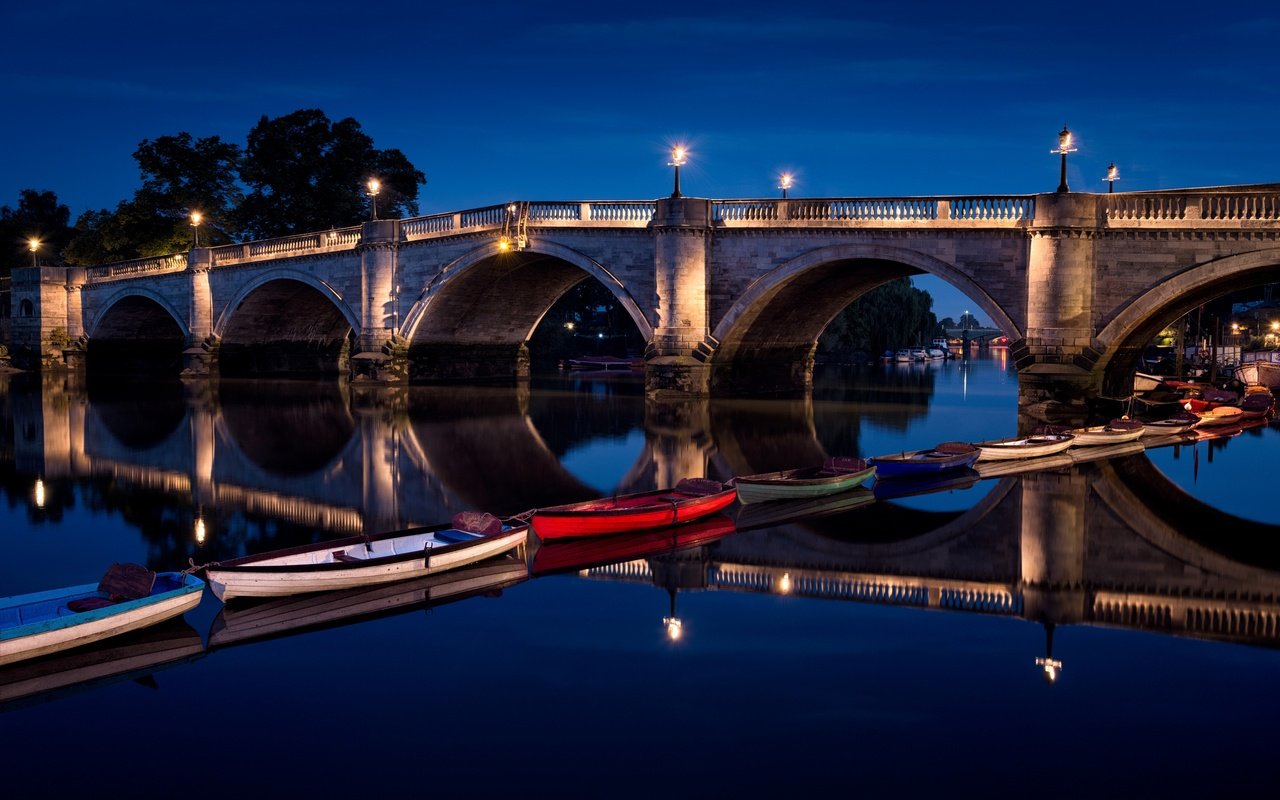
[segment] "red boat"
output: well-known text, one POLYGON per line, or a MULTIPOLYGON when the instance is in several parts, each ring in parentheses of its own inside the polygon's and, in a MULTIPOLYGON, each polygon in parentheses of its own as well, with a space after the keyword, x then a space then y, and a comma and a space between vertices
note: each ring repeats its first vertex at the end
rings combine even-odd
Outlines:
POLYGON ((736 528, 734 521, 723 515, 717 514, 693 523, 620 535, 553 542, 539 547, 532 560, 531 571, 536 576, 586 569, 592 567, 632 560, 708 544, 735 532, 736 528))
POLYGON ((714 480, 686 478, 670 489, 612 497, 536 510, 530 520, 534 530, 542 540, 602 535, 664 527, 697 520, 722 510, 735 501, 737 488, 725 486, 714 480))

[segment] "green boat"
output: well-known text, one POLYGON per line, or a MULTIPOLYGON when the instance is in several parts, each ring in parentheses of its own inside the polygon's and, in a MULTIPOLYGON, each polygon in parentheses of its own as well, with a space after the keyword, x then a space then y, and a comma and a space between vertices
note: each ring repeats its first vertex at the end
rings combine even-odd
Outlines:
POLYGON ((817 498, 849 491, 863 484, 875 475, 876 468, 860 458, 836 457, 826 459, 823 465, 737 477, 734 482, 737 488, 739 501, 744 504, 780 500, 817 498))

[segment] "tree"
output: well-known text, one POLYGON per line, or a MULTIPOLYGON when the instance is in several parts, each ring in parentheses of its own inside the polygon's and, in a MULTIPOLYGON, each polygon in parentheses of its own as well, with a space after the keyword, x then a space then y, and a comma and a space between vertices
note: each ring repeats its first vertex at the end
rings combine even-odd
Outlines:
POLYGON ((0 276, 8 276, 13 268, 30 265, 32 256, 28 243, 32 238, 40 242, 38 256, 43 263, 60 263, 62 251, 74 235, 73 229, 69 227, 70 211, 68 207, 58 202, 55 192, 24 189, 20 191, 17 208, 11 208, 7 205, 0 207, 0 276))
POLYGON ((141 142, 134 154, 143 182, 132 199, 121 202, 113 213, 105 209, 87 212, 76 221, 76 236, 65 254, 70 263, 89 264, 176 252, 191 248, 194 239, 189 215, 198 210, 203 217, 200 229, 201 245, 223 244, 238 239, 234 211, 242 197, 237 178, 241 152, 238 145, 222 141, 218 136, 196 139, 186 132, 141 142))
POLYGON ((273 119, 263 116, 249 133, 240 176, 250 190, 239 210, 239 219, 245 233, 252 238, 266 238, 353 224, 369 217, 366 182, 376 177, 382 185, 377 202, 380 217, 416 216, 418 188, 426 179, 398 149, 378 150, 356 120, 348 118, 333 122, 319 109, 304 109, 273 119))
POLYGON ((828 357, 848 356, 857 353, 874 354, 915 344, 920 344, 931 338, 938 323, 932 311, 932 299, 928 292, 915 288, 907 277, 885 284, 861 296, 841 312, 828 326, 819 339, 819 352, 828 357))

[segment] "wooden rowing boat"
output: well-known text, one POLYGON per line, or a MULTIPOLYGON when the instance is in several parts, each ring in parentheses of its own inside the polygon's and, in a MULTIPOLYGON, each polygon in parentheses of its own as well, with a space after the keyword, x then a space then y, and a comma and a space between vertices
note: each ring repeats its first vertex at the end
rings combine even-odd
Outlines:
POLYGON ((344 590, 366 585, 414 579, 461 567, 513 550, 527 542, 528 524, 507 525, 489 514, 465 512, 456 516, 451 524, 389 532, 368 537, 350 537, 254 555, 209 565, 206 574, 215 595, 224 602, 239 596, 274 597, 322 591, 344 590))
POLYGON ((1061 434, 1042 434, 1023 437, 977 443, 980 453, 979 460, 1004 460, 1042 457, 1064 451, 1074 442, 1074 435, 1063 433, 1061 434))
POLYGON ((1071 446, 1099 446, 1133 441, 1141 437, 1144 429, 1144 423, 1136 420, 1114 419, 1104 425, 1088 427, 1069 431, 1075 438, 1071 446))
POLYGON ((529 572, 525 561, 512 555, 502 557, 418 579, 387 584, 368 585, 341 591, 266 599, 225 606, 214 620, 209 635, 209 648, 218 648, 249 641, 278 637, 309 630, 326 629, 443 605, 477 595, 499 593, 504 589, 527 580, 529 572))
POLYGON ((1181 411, 1162 420, 1146 422, 1142 432, 1142 436, 1153 435, 1163 435, 1186 432, 1197 426, 1201 417, 1188 411, 1181 411))
POLYGON ((1239 424, 1245 420, 1244 412, 1240 408, 1233 406, 1221 406, 1216 408, 1209 409, 1199 413, 1200 421, 1198 428, 1222 427, 1239 424))
POLYGON ((1248 392, 1240 401, 1237 407, 1241 410, 1244 417, 1252 419, 1264 417, 1271 413, 1274 405, 1274 397, 1264 386, 1261 391, 1248 392))
POLYGON ((836 457, 825 460, 824 465, 737 477, 734 481, 738 491, 738 501, 744 504, 769 501, 822 497, 848 491, 864 483, 877 474, 877 468, 860 458, 836 457))
POLYGON ((931 449, 885 456, 876 456, 869 461, 877 468, 876 477, 878 481, 885 479, 899 479, 935 475, 950 471, 969 468, 980 457, 980 450, 974 445, 963 442, 943 442, 931 449))
POLYGON ((114 564, 99 584, 90 584, 0 599, 0 666, 89 644, 154 625, 182 614, 198 605, 205 583, 190 574, 169 572, 157 574, 138 565, 114 564))
POLYGON ((531 520, 533 529, 542 540, 612 534, 663 527, 697 520, 722 510, 732 503, 736 496, 736 487, 726 487, 714 480, 685 478, 675 488, 611 497, 535 510, 531 520))

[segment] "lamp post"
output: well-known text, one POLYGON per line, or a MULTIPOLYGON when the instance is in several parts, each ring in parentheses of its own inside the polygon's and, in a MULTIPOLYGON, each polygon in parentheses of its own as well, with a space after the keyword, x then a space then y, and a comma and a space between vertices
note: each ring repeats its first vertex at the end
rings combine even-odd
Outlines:
POLYGON ((367 183, 367 194, 370 199, 371 215, 370 220, 377 220, 376 198, 380 191, 381 185, 380 181, 375 178, 370 178, 367 183))
POLYGON ((682 197, 680 186, 680 167, 687 163, 688 151, 683 145, 678 145, 672 148, 671 155, 671 159, 668 165, 674 167, 674 186, 671 198, 677 199, 682 197))
POLYGON ((1051 150, 1051 154, 1061 154, 1060 183, 1057 189, 1058 193, 1065 193, 1069 191, 1067 180, 1067 153, 1076 152, 1077 148, 1072 147, 1072 134, 1064 123, 1064 128, 1059 134, 1059 145, 1057 149, 1051 150))
POLYGON ((782 195, 782 199, 787 199, 788 195, 788 191, 794 184, 794 176, 790 173, 782 173, 780 177, 778 188, 781 189, 782 195))
POLYGON ((1108 193, 1114 193, 1114 182, 1119 179, 1118 170, 1113 161, 1109 165, 1105 179, 1108 183, 1108 193))
POLYGON ((190 224, 193 229, 193 249, 199 248, 199 235, 198 237, 199 226, 202 221, 202 214, 198 211, 193 211, 190 216, 190 224))
POLYGON ((28 246, 32 256, 32 267, 38 267, 37 258, 37 252, 41 242, 35 238, 30 238, 28 241, 28 246))

